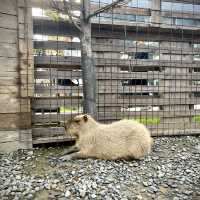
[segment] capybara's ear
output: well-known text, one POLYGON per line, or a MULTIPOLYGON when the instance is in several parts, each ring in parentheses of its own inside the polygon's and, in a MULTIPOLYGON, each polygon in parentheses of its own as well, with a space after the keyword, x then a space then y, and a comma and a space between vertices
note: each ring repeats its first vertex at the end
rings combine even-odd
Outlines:
POLYGON ((87 122, 88 120, 88 116, 85 114, 83 117, 84 121, 87 122))

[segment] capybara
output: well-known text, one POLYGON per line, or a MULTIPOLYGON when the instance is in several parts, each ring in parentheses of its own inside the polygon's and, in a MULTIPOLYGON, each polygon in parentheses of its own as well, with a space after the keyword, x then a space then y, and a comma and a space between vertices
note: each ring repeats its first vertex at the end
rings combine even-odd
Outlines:
POLYGON ((65 152, 65 156, 60 159, 67 160, 79 158, 93 158, 110 160, 125 159, 138 159, 150 153, 153 141, 147 128, 142 124, 136 121, 124 119, 110 124, 103 124, 96 122, 91 116, 84 114, 86 115, 79 115, 70 120, 65 123, 65 129, 68 134, 76 138, 76 142, 74 146, 73 146, 65 152))

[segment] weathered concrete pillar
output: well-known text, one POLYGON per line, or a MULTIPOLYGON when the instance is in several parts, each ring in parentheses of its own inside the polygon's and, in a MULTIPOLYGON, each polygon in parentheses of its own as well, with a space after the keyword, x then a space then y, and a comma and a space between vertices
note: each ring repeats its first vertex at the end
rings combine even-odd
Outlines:
POLYGON ((160 23, 160 18, 161 4, 161 0, 152 0, 152 4, 151 9, 152 7, 151 14, 151 22, 156 25, 156 24, 159 25, 160 23))
POLYGON ((31 148, 32 146, 31 119, 30 98, 33 94, 33 69, 32 38, 32 20, 31 9, 28 0, 0 0, 0 72, 0 152, 4 152, 13 151, 19 149, 31 148))

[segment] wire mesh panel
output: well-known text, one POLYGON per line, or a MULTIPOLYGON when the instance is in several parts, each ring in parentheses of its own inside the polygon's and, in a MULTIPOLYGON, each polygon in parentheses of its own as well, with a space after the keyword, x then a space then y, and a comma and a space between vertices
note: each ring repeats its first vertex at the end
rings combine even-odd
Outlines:
MULTIPOLYGON (((101 14, 93 21, 98 27, 97 35, 96 39, 103 48, 98 50, 95 54, 97 58, 97 66, 99 74, 104 73, 103 78, 98 77, 99 83, 98 82, 99 102, 98 106, 99 112, 99 120, 103 120, 106 122, 125 118, 134 119, 146 125, 154 135, 194 134, 199 132, 198 111, 198 98, 193 96, 198 90, 198 86, 194 84, 194 70, 199 67, 198 48, 199 22, 200 6, 197 1, 165 1, 145 0, 143 1, 132 1, 125 5, 106 13, 101 14), (100 64, 99 58, 103 60, 100 64)), ((105 2, 99 1, 94 1, 100 8, 105 2)))
POLYGON ((32 109, 33 113, 32 117, 33 129, 33 143, 35 144, 39 143, 69 140, 70 136, 64 135, 63 121, 64 122, 76 115, 82 113, 83 109, 82 104, 83 91, 82 90, 83 85, 81 76, 80 59, 81 56, 80 51, 80 40, 77 36, 77 33, 73 34, 73 28, 69 23, 65 22, 66 15, 62 15, 48 8, 47 0, 32 9, 34 25, 34 38, 35 78, 35 96, 32 102, 32 109))
MULTIPOLYGON (((99 121, 105 123, 127 118, 136 120, 146 125, 154 135, 194 134, 199 133, 200 119, 199 83, 200 43, 199 37, 200 29, 200 6, 199 1, 191 0, 186 1, 138 0, 121 2, 117 7, 98 14, 92 18, 92 49, 95 60, 97 87, 97 108, 99 121)), ((49 136, 58 136, 63 134, 62 122, 82 112, 83 98, 83 82, 81 76, 80 52, 81 42, 78 32, 64 12, 59 13, 44 1, 39 5, 35 6, 33 10, 34 32, 35 64, 35 97, 32 103, 34 131, 34 137, 49 136)), ((91 0, 91 12, 113 2, 112 0, 91 0)), ((80 17, 80 1, 73 1, 70 12, 80 17)))

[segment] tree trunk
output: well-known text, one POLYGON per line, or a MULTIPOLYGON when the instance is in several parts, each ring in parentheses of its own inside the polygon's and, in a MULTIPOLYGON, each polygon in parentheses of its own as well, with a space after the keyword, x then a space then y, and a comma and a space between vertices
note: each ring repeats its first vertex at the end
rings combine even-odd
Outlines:
POLYGON ((95 69, 94 60, 92 56, 91 37, 91 23, 89 19, 87 18, 90 12, 90 1, 88 0, 83 0, 82 5, 81 27, 82 32, 81 35, 81 61, 82 69, 83 87, 84 103, 83 107, 84 109, 84 113, 90 114, 92 117, 96 118, 96 76, 95 69))

